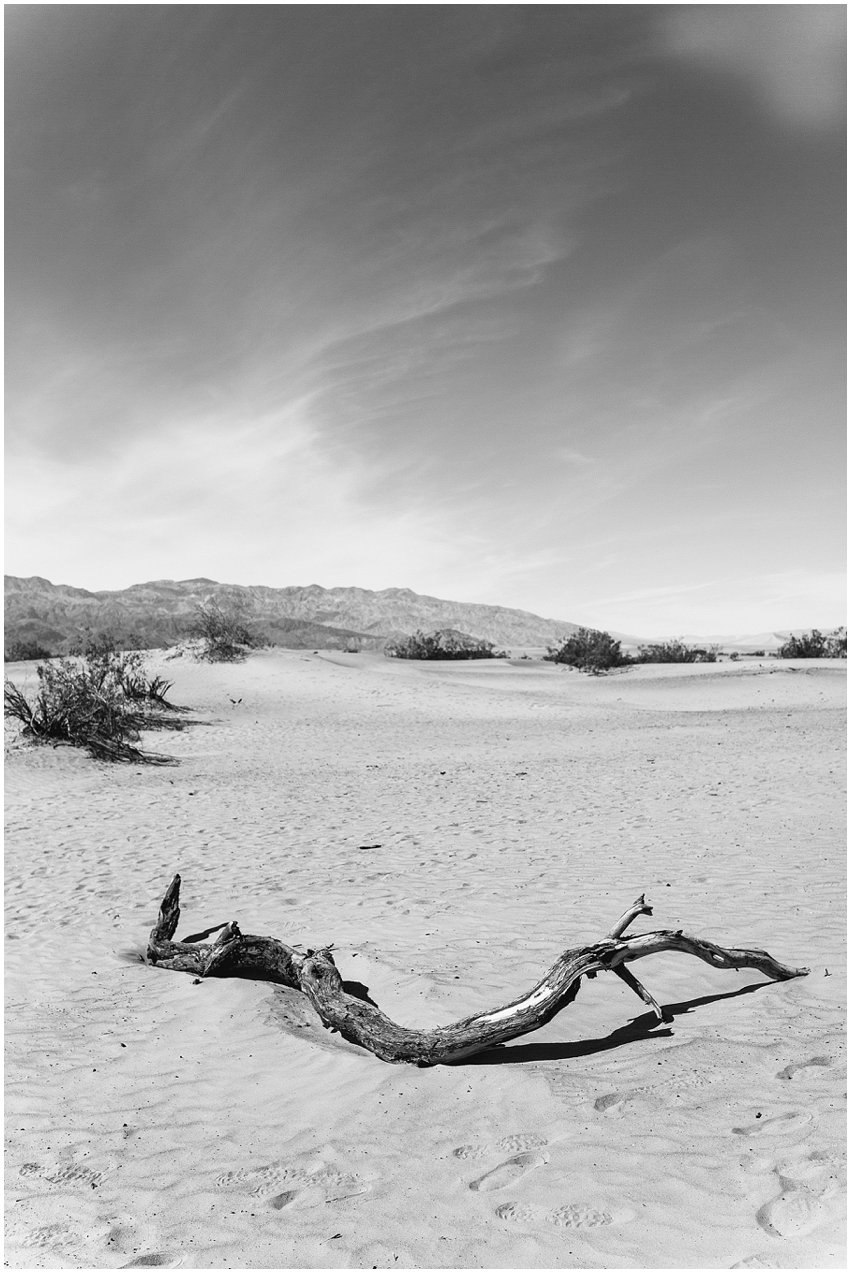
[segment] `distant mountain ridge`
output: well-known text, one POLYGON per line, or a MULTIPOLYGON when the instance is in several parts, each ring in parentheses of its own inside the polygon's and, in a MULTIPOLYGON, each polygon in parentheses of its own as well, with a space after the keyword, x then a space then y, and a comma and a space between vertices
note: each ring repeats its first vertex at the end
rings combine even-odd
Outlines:
POLYGON ((295 648, 382 648, 389 641, 416 631, 452 628, 502 647, 542 647, 556 643, 577 630, 578 624, 544 618, 519 609, 444 600, 396 587, 376 592, 356 587, 325 588, 315 585, 278 588, 222 584, 206 578, 150 581, 115 591, 91 591, 66 585, 56 585, 38 576, 24 578, 5 575, 5 648, 19 641, 36 642, 53 653, 65 653, 90 633, 108 632, 119 642, 148 647, 169 646, 190 635, 197 605, 213 599, 243 598, 248 606, 250 630, 275 644, 295 648))

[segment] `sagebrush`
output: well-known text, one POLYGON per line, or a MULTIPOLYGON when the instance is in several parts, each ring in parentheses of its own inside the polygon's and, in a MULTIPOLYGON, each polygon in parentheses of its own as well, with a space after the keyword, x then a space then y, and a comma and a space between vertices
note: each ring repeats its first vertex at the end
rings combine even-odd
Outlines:
POLYGON ((429 633, 425 633, 419 630, 407 637, 400 638, 385 645, 386 656, 406 659, 429 660, 453 660, 495 658, 493 643, 450 629, 442 629, 429 633))
POLYGON ((564 640, 560 646, 550 647, 545 658, 549 661, 574 667, 592 674, 600 674, 613 668, 629 665, 631 659, 621 650, 621 642, 606 632, 582 627, 564 640))
POLYGON ((108 639, 100 639, 83 654, 57 659, 37 666, 38 688, 32 700, 9 680, 4 686, 4 714, 22 723, 24 735, 40 742, 65 743, 85 749, 98 759, 164 762, 169 758, 146 753, 137 746, 142 729, 181 727, 173 714, 184 710, 165 699, 170 684, 159 677, 147 678, 144 673, 141 654, 135 651, 118 651, 109 645, 108 639))
POLYGON ((636 661, 640 663, 713 663, 718 660, 719 646, 701 647, 688 645, 680 639, 672 639, 666 641, 639 646, 636 661))
POLYGON ((192 635, 204 641, 201 657, 214 662, 233 662, 243 659, 248 651, 262 643, 248 628, 250 606, 243 597, 236 595, 222 600, 212 598, 196 606, 192 635))
POLYGON ((847 658, 847 633, 845 628, 840 628, 826 635, 816 628, 807 633, 797 636, 791 635, 778 651, 779 657, 797 659, 832 658, 847 658))

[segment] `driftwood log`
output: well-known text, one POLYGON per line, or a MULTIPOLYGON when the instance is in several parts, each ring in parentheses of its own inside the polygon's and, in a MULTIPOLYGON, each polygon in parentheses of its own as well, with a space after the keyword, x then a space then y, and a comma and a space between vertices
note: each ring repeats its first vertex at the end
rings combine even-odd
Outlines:
POLYGON ((175 875, 164 897, 147 948, 147 960, 158 967, 190 973, 200 978, 235 976, 268 981, 295 988, 306 995, 325 1026, 387 1061, 425 1066, 455 1062, 542 1027, 577 996, 582 976, 593 978, 599 971, 613 971, 651 1008, 659 1021, 665 1020, 663 1010, 625 964, 664 951, 684 951, 719 969, 755 968, 774 981, 806 975, 810 969, 785 966, 762 949, 725 948, 677 931, 663 930, 625 937, 626 929, 639 916, 653 914, 642 895, 626 911, 603 940, 564 951, 539 983, 520 999, 441 1027, 423 1030, 398 1026, 367 998, 358 996, 359 987, 343 982, 331 953, 332 947, 302 951, 271 937, 243 934, 235 922, 215 925, 182 941, 173 940, 179 920, 180 875, 175 875), (219 935, 211 942, 205 941, 214 933, 219 935))

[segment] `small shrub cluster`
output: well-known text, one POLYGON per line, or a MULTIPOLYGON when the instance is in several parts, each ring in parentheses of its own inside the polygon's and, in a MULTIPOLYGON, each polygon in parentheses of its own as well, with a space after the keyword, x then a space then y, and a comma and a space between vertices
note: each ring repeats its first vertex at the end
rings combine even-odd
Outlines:
POLYGON ((847 658, 847 632, 845 628, 840 628, 827 635, 814 628, 810 633, 799 636, 791 635, 778 651, 778 656, 782 658, 799 659, 828 658, 847 658))
POLYGON ((424 660, 482 659, 494 657, 494 645, 488 642, 451 629, 444 629, 429 633, 425 633, 419 630, 410 636, 390 643, 385 648, 385 654, 390 657, 424 660))
POLYGON ((12 642, 4 649, 4 662, 20 662, 51 658, 54 654, 34 640, 17 640, 12 642))
POLYGON ((599 674, 613 668, 627 665, 632 661, 621 649, 621 643, 606 632, 585 628, 579 628, 558 647, 550 647, 546 656, 547 661, 568 665, 593 674, 599 674))
POLYGON ((235 596, 222 602, 213 598, 197 606, 191 635, 203 641, 201 657, 212 662, 232 662, 244 659, 249 649, 256 648, 260 643, 251 633, 247 625, 249 606, 241 596, 235 596))
MULTIPOLYGON (((550 661, 565 664, 593 674, 599 674, 614 668, 634 664, 671 664, 714 663, 718 661, 720 647, 716 645, 706 647, 690 646, 679 638, 640 646, 636 655, 632 657, 622 652, 619 641, 606 632, 582 627, 557 647, 551 647, 545 657, 550 661)), ((824 634, 818 630, 799 636, 791 636, 778 651, 778 657, 799 659, 820 658, 847 658, 847 633, 845 628, 839 628, 834 633, 824 634)), ((729 656, 732 661, 738 661, 739 653, 734 651, 729 656)), ((755 651, 756 655, 765 657, 765 651, 755 651)))
POLYGON ((585 628, 580 628, 557 647, 550 647, 545 658, 550 661, 567 665, 592 674, 600 674, 615 668, 629 666, 635 663, 678 663, 717 662, 718 647, 692 647, 679 640, 671 640, 639 647, 637 655, 633 657, 621 650, 621 643, 607 632, 585 628))
POLYGON ((717 661, 718 647, 705 648, 686 645, 683 641, 676 639, 640 646, 636 658, 637 663, 713 663, 717 661))
POLYGON ((98 638, 84 653, 39 665, 37 673, 39 683, 35 698, 31 701, 13 682, 7 681, 4 688, 4 714, 21 722, 24 735, 43 742, 66 743, 86 749, 96 758, 114 760, 165 762, 167 758, 142 752, 136 745, 142 728, 181 728, 180 723, 173 714, 183 710, 165 699, 171 685, 158 676, 148 680, 142 669, 142 657, 138 652, 118 651, 111 647, 108 638, 98 638))

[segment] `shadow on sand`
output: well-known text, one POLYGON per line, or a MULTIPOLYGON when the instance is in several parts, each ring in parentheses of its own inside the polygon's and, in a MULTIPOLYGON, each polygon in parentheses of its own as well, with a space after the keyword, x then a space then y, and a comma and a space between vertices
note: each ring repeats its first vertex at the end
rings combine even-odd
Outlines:
POLYGON ((515 1043, 502 1045, 454 1063, 460 1065, 488 1065, 515 1064, 551 1060, 573 1059, 609 1051, 649 1037, 660 1038, 672 1038, 673 1033, 668 1024, 677 1017, 688 1014, 698 1007, 755 992, 774 982, 751 983, 734 991, 705 996, 664 1006, 665 1022, 660 1024, 654 1014, 648 1011, 603 1038, 564 1042, 542 1043, 515 1043))

